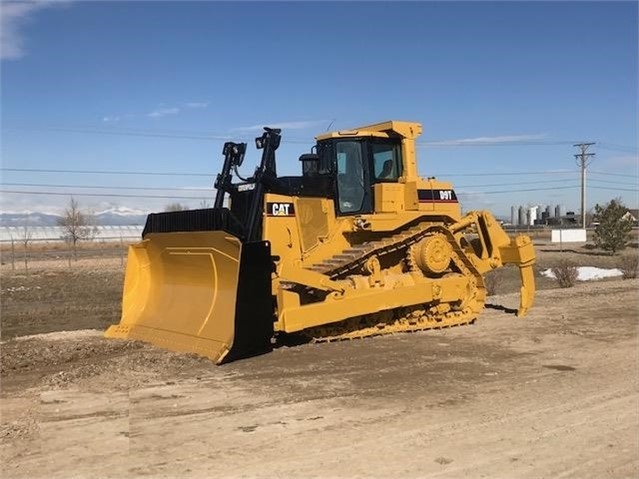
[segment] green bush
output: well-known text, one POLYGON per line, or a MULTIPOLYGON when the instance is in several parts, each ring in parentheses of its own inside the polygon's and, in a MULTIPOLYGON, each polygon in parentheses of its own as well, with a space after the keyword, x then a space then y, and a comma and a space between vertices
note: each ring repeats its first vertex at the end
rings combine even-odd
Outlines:
POLYGON ((560 260, 558 264, 550 269, 555 277, 558 283, 561 288, 566 288, 573 287, 578 277, 578 269, 576 265, 572 262, 568 260, 560 260))

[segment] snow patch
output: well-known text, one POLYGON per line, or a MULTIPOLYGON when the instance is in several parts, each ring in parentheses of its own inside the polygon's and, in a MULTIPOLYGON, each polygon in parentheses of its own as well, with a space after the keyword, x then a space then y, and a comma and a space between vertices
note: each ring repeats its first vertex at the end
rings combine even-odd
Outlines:
MULTIPOLYGON (((622 276, 622 271, 618 269, 606 269, 588 266, 582 267, 577 267, 578 273, 578 280, 581 281, 596 280, 604 278, 611 277, 622 276)), ((553 274, 551 269, 547 269, 541 272, 542 276, 550 278, 555 279, 555 275, 553 274)))

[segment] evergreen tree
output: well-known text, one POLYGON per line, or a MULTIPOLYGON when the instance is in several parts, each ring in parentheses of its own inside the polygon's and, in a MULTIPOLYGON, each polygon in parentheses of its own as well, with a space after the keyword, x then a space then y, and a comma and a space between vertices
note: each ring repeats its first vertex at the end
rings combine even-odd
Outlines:
POLYGON ((598 218, 599 223, 595 230, 594 237, 594 241, 596 246, 606 251, 610 251, 613 255, 618 251, 624 250, 630 239, 630 233, 632 229, 633 223, 632 219, 623 217, 629 211, 623 204, 620 199, 614 199, 603 206, 595 205, 595 214, 598 218))

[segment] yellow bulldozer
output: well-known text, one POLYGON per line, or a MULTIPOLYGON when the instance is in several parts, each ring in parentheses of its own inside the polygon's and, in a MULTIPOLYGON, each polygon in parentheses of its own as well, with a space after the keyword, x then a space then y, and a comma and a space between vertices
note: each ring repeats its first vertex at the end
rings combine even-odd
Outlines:
POLYGON ((486 293, 484 274, 509 263, 518 267, 521 279, 521 298, 517 315, 523 316, 533 303, 535 288, 533 269, 535 251, 529 236, 509 237, 489 211, 473 211, 463 216, 453 185, 448 182, 418 177, 415 140, 422 133, 422 125, 414 122, 392 121, 346 130, 317 135, 315 147, 300 157, 301 176, 277 176, 275 154, 281 140, 281 130, 268 128, 255 140, 256 148, 262 150, 261 161, 250 178, 242 178, 238 170, 244 159, 247 143, 226 142, 222 170, 215 181, 216 195, 213 208, 149 214, 140 241, 129 248, 124 285, 121 322, 108 328, 106 337, 142 340, 174 351, 189 352, 209 357, 218 364, 271 351, 279 338, 294 332, 315 341, 331 341, 455 326, 473 322, 484 308, 486 293))

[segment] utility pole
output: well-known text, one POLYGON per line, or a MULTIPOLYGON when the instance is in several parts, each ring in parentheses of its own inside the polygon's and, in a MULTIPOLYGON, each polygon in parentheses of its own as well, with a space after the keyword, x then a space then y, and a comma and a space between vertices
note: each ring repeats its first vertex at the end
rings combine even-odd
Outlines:
POLYGON ((586 169, 591 163, 595 153, 586 153, 589 147, 595 144, 593 141, 589 143, 579 143, 572 146, 579 147, 580 153, 574 155, 577 163, 581 170, 581 224, 582 228, 586 229, 586 169))

